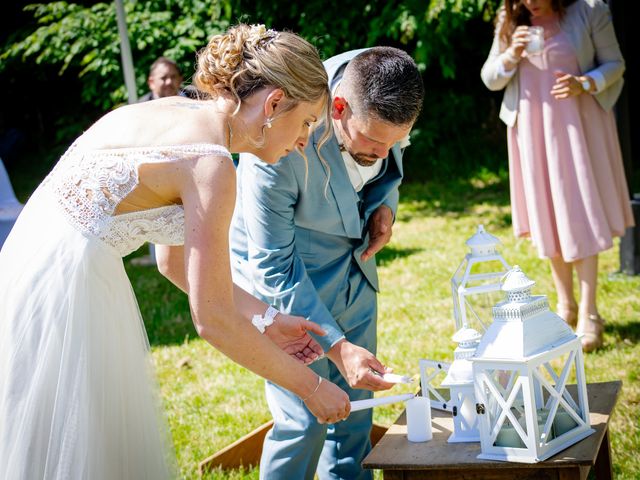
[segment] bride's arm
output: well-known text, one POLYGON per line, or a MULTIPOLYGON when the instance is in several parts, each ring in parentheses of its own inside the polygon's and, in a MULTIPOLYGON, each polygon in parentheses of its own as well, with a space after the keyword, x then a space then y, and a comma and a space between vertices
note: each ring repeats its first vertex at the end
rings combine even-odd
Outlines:
MULTIPOLYGON (((156 245, 156 256, 158 268, 161 274, 167 278, 174 284, 184 292, 188 293, 185 271, 185 255, 183 246, 174 246, 156 245)), ((235 284, 233 286, 234 300, 237 308, 240 313, 247 318, 251 318, 255 314, 260 314, 265 312, 268 307, 268 305, 250 294, 235 284)), ((211 268, 216 268, 214 263, 211 268)))
POLYGON ((159 272, 169 280, 183 292, 187 293, 187 288, 184 264, 184 246, 175 246, 159 245, 155 244, 156 261, 159 272))
MULTIPOLYGON (((300 317, 280 313, 276 317, 274 323, 266 328, 265 334, 279 347, 287 353, 302 362, 308 364, 318 359, 324 352, 319 343, 309 335, 309 332, 322 336, 327 333, 317 324, 300 317)), ((185 273, 185 261, 184 246, 166 246, 156 245, 156 256, 159 271, 186 294, 188 291, 185 273)), ((234 284, 233 289, 235 307, 246 319, 250 319, 256 314, 261 315, 266 311, 268 305, 234 284)))
POLYGON ((174 176, 184 206, 185 216, 184 275, 173 274, 174 279, 187 291, 194 323, 200 336, 235 362, 293 392, 305 400, 307 406, 321 422, 334 421, 347 417, 349 411, 349 400, 347 394, 330 382, 318 382, 318 375, 286 354, 259 332, 236 311, 229 259, 228 232, 235 201, 235 169, 229 159, 217 157, 203 157, 191 162, 184 162, 174 176))

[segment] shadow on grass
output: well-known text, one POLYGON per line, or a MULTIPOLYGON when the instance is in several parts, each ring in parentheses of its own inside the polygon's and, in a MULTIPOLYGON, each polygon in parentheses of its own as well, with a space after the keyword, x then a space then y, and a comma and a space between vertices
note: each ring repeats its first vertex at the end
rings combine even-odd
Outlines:
POLYGON ((605 330, 607 333, 616 337, 620 340, 630 342, 636 344, 640 342, 640 321, 633 321, 621 324, 609 322, 605 324, 605 330))
MULTIPOLYGON (((509 192, 509 180, 506 172, 495 173, 481 172, 472 178, 460 178, 438 179, 423 183, 411 183, 402 185, 400 196, 403 205, 399 217, 400 221, 408 222, 415 217, 429 217, 442 216, 452 218, 458 218, 469 214, 469 208, 481 204, 503 207, 510 205, 509 192)), ((510 224, 511 220, 510 214, 504 214, 501 219, 505 224, 510 224)))
POLYGON ((125 258, 125 267, 135 293, 149 339, 150 345, 177 345, 198 337, 191 319, 188 297, 168 280, 160 274, 155 266, 132 266, 130 259, 147 253, 146 245, 138 251, 125 258))
POLYGON ((397 259, 407 257, 416 253, 422 251, 422 249, 414 248, 398 248, 393 246, 387 245, 380 251, 376 254, 376 258, 377 266, 381 267, 388 265, 397 259))

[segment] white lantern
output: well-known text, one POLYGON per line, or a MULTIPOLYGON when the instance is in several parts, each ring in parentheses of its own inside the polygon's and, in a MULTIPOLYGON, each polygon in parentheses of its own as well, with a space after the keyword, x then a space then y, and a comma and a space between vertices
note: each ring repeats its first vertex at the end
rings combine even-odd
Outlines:
POLYGON ((452 411, 450 392, 448 388, 442 386, 442 382, 446 377, 451 363, 433 360, 421 359, 419 362, 419 366, 421 382, 421 390, 422 396, 430 399, 431 408, 446 411, 452 411))
POLYGON ((466 241, 466 245, 470 247, 470 251, 459 265, 451 280, 453 302, 456 331, 460 330, 464 325, 477 328, 481 333, 485 331, 490 320, 490 308, 497 299, 489 299, 492 292, 499 292, 501 287, 500 280, 510 268, 496 248, 501 244, 499 239, 485 231, 483 226, 479 225, 476 233, 466 241), (482 308, 482 301, 486 304, 486 308, 482 308))
POLYGON ((476 412, 476 404, 473 379, 472 359, 480 340, 481 336, 476 330, 465 327, 456 332, 452 339, 459 344, 454 353, 454 361, 451 365, 442 386, 449 387, 453 416, 454 430, 448 441, 449 443, 470 442, 480 442, 480 436, 478 424, 478 416, 476 412))
POLYGON ((579 339, 559 316, 550 311, 546 296, 531 296, 531 287, 535 284, 516 266, 506 275, 502 288, 506 293, 506 299, 493 307, 493 322, 486 331, 477 349, 473 362, 474 385, 480 424, 481 450, 480 458, 485 459, 533 463, 544 460, 593 433, 590 425, 582 349, 579 339), (569 380, 577 382, 577 389, 571 392, 566 388, 569 380))

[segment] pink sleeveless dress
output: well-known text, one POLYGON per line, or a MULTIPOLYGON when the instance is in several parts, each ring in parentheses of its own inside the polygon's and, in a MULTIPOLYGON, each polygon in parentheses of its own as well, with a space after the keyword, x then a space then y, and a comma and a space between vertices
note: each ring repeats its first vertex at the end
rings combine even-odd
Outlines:
POLYGON ((557 100, 550 93, 555 81, 554 71, 561 71, 575 75, 580 74, 575 52, 554 18, 540 23, 545 29, 545 47, 543 53, 525 58, 519 64, 520 99, 517 125, 508 129, 508 142, 512 214, 514 233, 519 237, 530 237, 541 259, 561 256, 567 263, 591 256, 612 247, 613 237, 623 235, 626 228, 634 225, 613 112, 606 112, 592 95, 584 94, 566 99, 557 100))

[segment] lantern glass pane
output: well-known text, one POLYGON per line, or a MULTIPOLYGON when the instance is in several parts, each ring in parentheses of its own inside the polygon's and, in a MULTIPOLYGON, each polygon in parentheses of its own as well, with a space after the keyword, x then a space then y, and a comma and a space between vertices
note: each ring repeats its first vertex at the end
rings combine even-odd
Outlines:
POLYGON ((554 437, 559 437, 564 434, 578 427, 579 425, 574 416, 572 416, 569 410, 562 406, 560 406, 553 420, 553 429, 554 437))
POLYGON ((525 444, 511 421, 507 418, 502 425, 499 431, 495 441, 493 445, 501 447, 520 448, 526 448, 525 444))
POLYGON ((464 392, 461 391, 457 393, 456 405, 459 405, 459 427, 461 432, 470 432, 477 429, 477 425, 478 419, 476 414, 475 397, 472 391, 464 392))
POLYGON ((583 425, 582 418, 582 407, 579 399, 566 388, 567 384, 576 383, 576 371, 577 365, 575 351, 569 351, 537 366, 534 372, 534 384, 536 391, 536 405, 539 420, 544 419, 545 432, 540 427, 540 442, 545 443, 583 425), (547 420, 551 416, 551 421, 547 420), (548 432, 548 436, 543 435, 548 432))
POLYGON ((450 388, 441 386, 446 376, 450 366, 449 362, 441 362, 432 360, 420 359, 420 365, 421 385, 422 395, 430 399, 431 408, 442 410, 451 411, 452 408, 450 388))
POLYGON ((481 294, 464 295, 464 304, 466 311, 466 325, 470 328, 474 329, 481 333, 485 332, 492 322, 492 308, 503 299, 504 293, 496 290, 485 292, 481 294))
POLYGON ((470 271, 470 275, 473 276, 480 274, 494 274, 497 276, 498 273, 500 273, 500 278, 505 272, 505 267, 499 259, 486 260, 480 261, 476 260, 471 267, 470 271))
POLYGON ((518 370, 487 369, 483 387, 488 403, 487 413, 489 422, 489 432, 494 440, 492 445, 497 446, 515 448, 526 448, 525 441, 528 435, 522 386, 523 381, 518 370))

